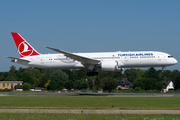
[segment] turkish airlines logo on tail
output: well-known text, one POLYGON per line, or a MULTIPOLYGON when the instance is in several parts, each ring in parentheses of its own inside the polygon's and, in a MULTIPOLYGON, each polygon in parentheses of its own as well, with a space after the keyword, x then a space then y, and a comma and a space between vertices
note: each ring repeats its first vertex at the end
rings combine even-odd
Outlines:
POLYGON ((33 49, 30 47, 28 43, 24 41, 25 42, 21 42, 18 47, 18 50, 21 56, 29 56, 33 53, 33 49))

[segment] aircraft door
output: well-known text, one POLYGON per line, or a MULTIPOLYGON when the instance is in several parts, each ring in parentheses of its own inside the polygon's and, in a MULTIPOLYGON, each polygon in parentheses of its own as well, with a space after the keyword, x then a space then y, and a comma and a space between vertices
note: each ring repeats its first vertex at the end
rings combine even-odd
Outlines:
POLYGON ((162 55, 158 55, 158 61, 162 61, 162 55))
POLYGON ((165 65, 167 62, 167 57, 168 56, 164 55, 162 57, 162 61, 165 65))
POLYGON ((41 64, 44 64, 44 57, 41 57, 40 62, 41 60, 41 64))
POLYGON ((167 56, 164 55, 163 57, 163 61, 167 63, 167 56))
POLYGON ((125 62, 128 62, 129 60, 129 56, 125 56, 125 62))

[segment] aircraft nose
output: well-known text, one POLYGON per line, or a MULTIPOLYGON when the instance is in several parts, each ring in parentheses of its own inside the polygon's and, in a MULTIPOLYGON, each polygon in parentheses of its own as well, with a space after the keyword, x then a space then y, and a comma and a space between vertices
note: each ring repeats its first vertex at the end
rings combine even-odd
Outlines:
POLYGON ((173 63, 176 64, 179 62, 174 58, 173 63))

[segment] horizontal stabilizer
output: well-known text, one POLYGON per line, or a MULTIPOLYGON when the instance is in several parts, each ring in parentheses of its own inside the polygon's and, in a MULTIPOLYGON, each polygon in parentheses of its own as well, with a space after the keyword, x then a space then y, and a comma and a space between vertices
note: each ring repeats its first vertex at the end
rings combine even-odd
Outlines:
POLYGON ((31 62, 28 60, 18 58, 5 56, 7 58, 13 59, 12 62, 31 62))

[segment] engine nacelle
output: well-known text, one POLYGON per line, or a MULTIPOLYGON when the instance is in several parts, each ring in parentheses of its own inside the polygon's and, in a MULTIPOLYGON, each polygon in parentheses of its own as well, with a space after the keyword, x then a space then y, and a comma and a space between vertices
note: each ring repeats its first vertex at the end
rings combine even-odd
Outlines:
POLYGON ((102 61, 101 64, 101 69, 105 71, 112 71, 119 72, 123 71, 123 68, 120 66, 123 66, 123 63, 116 61, 102 61))

